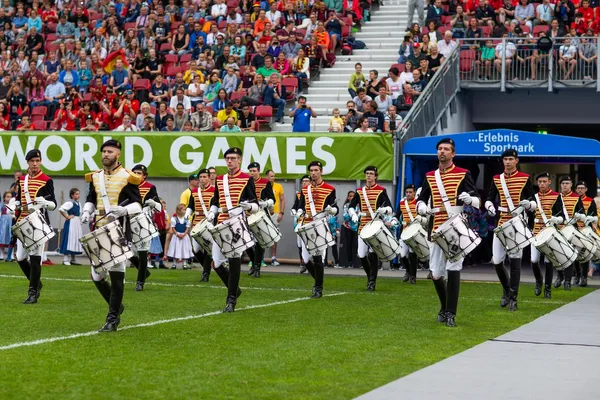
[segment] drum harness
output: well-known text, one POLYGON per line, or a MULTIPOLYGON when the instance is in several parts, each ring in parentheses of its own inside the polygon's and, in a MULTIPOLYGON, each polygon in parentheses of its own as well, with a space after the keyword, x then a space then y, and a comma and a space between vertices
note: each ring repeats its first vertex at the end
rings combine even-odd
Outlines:
MULTIPOLYGON (((449 218, 453 216, 462 212, 462 206, 451 206, 446 192, 444 187, 439 168, 435 172, 435 178, 442 201, 447 213, 449 218)), ((435 214, 435 212, 439 212, 439 208, 433 208, 432 210, 435 214)))
MULTIPOLYGON (((535 193, 535 198, 539 205, 538 209, 539 209, 544 225, 548 225, 548 221, 549 221, 543 209, 542 204, 539 197, 539 193, 535 193)), ((536 219, 533 221, 537 223, 539 221, 536 219)), ((564 210, 565 212, 567 211, 565 210, 564 210)))
MULTIPOLYGON (((200 202, 205 218, 208 214, 202 195, 201 187, 199 185, 197 189, 197 194, 200 202)), ((229 189, 227 184, 226 197, 226 199, 229 199, 229 189)))

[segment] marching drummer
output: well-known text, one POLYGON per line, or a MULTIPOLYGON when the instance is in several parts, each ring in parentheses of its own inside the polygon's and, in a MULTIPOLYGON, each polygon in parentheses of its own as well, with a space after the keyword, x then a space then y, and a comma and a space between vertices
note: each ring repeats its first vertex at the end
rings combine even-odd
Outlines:
MULTIPOLYGON (((450 138, 443 138, 436 145, 439 164, 438 170, 428 172, 417 201, 417 212, 423 216, 433 216, 433 222, 429 224, 428 236, 451 217, 462 212, 463 205, 471 205, 477 209, 480 204, 480 198, 476 196, 477 191, 469 170, 454 166, 453 159, 456 154, 455 142, 450 138), (433 208, 428 207, 430 200, 433 208)), ((453 261, 448 260, 441 247, 433 241, 430 245, 430 266, 433 282, 440 302, 441 308, 437 318, 438 322, 443 322, 449 327, 454 327, 457 310, 460 287, 460 272, 462 268, 463 258, 453 261), (447 286, 445 281, 447 275, 447 286)))
MULTIPOLYGON (((550 225, 554 226, 563 222, 563 203, 560 194, 550 189, 551 183, 550 174, 547 172, 543 172, 535 176, 539 190, 535 196, 536 206, 534 223, 532 232, 534 236, 539 234, 543 229, 550 225)), ((543 282, 540 265, 544 260, 544 256, 531 242, 530 249, 532 270, 536 280, 535 295, 538 296, 541 294, 541 287, 543 282)), ((553 267, 549 260, 545 260, 545 271, 544 298, 551 298, 551 293, 553 274, 553 267)))
MULTIPOLYGON (((498 211, 500 212, 498 227, 514 218, 519 218, 523 212, 533 212, 536 208, 533 186, 529 175, 517 170, 517 165, 519 161, 517 151, 513 149, 508 149, 500 155, 504 166, 504 172, 493 177, 485 205, 489 215, 493 217, 496 213, 494 202, 499 201, 498 211)), ((500 307, 509 306, 509 311, 516 311, 518 292, 520 282, 522 253, 522 247, 508 254, 510 261, 510 276, 503 265, 508 251, 494 232, 492 247, 492 256, 494 267, 503 289, 503 294, 500 301, 500 307)), ((528 229, 525 223, 522 219, 522 229, 528 229)))
MULTIPOLYGON (((31 213, 37 210, 44 210, 45 218, 49 222, 47 210, 53 211, 56 207, 53 180, 41 171, 42 162, 41 153, 38 149, 32 149, 25 156, 28 166, 27 174, 19 178, 16 196, 12 198, 7 206, 8 211, 11 215, 17 217, 17 223, 29 217, 31 213)), ((31 247, 27 251, 21 241, 17 239, 16 259, 22 271, 29 281, 28 297, 23 304, 32 304, 37 303, 42 285, 41 280, 41 261, 44 245, 31 247)))
POLYGON ((376 287, 376 282, 379 266, 379 260, 378 258, 360 236, 362 229, 374 219, 375 215, 391 215, 393 211, 391 205, 386 189, 382 186, 377 184, 378 170, 376 166, 367 166, 364 171, 365 177, 365 186, 357 189, 353 198, 349 205, 348 212, 353 222, 360 222, 358 229, 359 238, 357 252, 363 268, 367 275, 368 280, 367 287, 367 291, 375 291, 376 287))
MULTIPOLYGON (((139 164, 133 167, 132 172, 141 177, 142 182, 139 186, 139 190, 142 201, 143 211, 151 217, 155 210, 160 213, 163 209, 157 191, 156 186, 147 181, 148 175, 148 171, 146 165, 139 164)), ((150 271, 148 271, 148 252, 150 248, 151 241, 144 241, 140 243, 133 243, 133 247, 137 254, 129 260, 136 267, 138 271, 135 291, 144 291, 145 280, 150 276, 150 271)))
MULTIPOLYGON (((577 222, 578 218, 575 214, 585 214, 583 203, 581 202, 580 195, 572 191, 573 182, 570 176, 563 176, 560 180, 562 201, 563 203, 564 222, 562 223, 566 226, 569 225, 573 225, 577 222)), ((563 271, 558 271, 558 277, 554 287, 559 287, 562 279, 564 276, 564 290, 571 291, 571 284, 574 268, 579 268, 579 263, 576 261, 563 271)))
MULTIPOLYGON (((308 170, 310 178, 310 184, 303 186, 298 203, 293 216, 299 219, 302 226, 318 218, 324 218, 326 213, 333 215, 337 215, 338 211, 336 204, 336 195, 334 187, 324 182, 322 175, 323 167, 321 161, 312 161, 308 166, 308 170)), ((302 252, 302 258, 305 264, 306 268, 314 279, 314 284, 311 298, 322 298, 324 275, 324 267, 323 254, 311 256, 307 249, 306 243, 301 242, 302 252)))
MULTIPOLYGON (((422 224, 427 223, 427 218, 417 214, 417 207, 416 188, 414 184, 410 184, 405 187, 405 197, 401 200, 395 216, 396 220, 394 222, 398 224, 401 220, 402 229, 405 229, 409 225, 415 221, 422 224)), ((400 239, 402 251, 400 255, 400 259, 405 269, 405 275, 403 278, 403 282, 408 282, 411 284, 416 284, 416 275, 418 262, 417 257, 413 250, 400 239)))
MULTIPOLYGON (((254 180, 256 194, 256 198, 259 200, 259 208, 268 210, 274 206, 275 198, 271 182, 266 178, 260 177, 260 164, 257 162, 253 162, 248 165, 248 169, 250 174, 254 180)), ((262 265, 265 251, 258 242, 253 248, 246 251, 250 259, 251 266, 248 272, 248 276, 252 275, 256 278, 260 278, 260 269, 262 265)))
MULTIPOLYGON (((593 224, 597 224, 598 220, 596 204, 593 199, 587 196, 587 186, 586 182, 581 180, 576 183, 576 190, 580 197, 581 205, 583 206, 582 213, 576 213, 576 217, 578 218, 577 226, 579 230, 583 230, 587 226, 593 224)), ((580 277, 578 281, 577 276, 575 283, 582 287, 587 287, 587 282, 589 267, 589 261, 586 262, 577 262, 580 266, 580 277)))
MULTIPOLYGON (((299 203, 301 196, 302 192, 302 188, 310 183, 310 178, 308 175, 304 175, 300 181, 300 190, 296 192, 296 195, 294 203, 290 211, 291 216, 293 217, 294 224, 293 228, 295 233, 297 225, 299 221, 299 217, 297 214, 297 210, 299 210, 299 203)), ((302 257, 302 240, 300 236, 296 233, 296 239, 299 257, 300 262, 301 266, 300 271, 301 274, 305 273, 307 270, 302 257)))
MULTIPOLYGON (((202 169, 198 172, 199 184, 197 187, 190 189, 191 191, 188 202, 186 212, 187 217, 193 216, 192 223, 193 227, 205 220, 215 192, 215 187, 211 184, 210 173, 209 169, 202 169)), ((203 251, 200 245, 196 240, 192 240, 192 247, 194 255, 202 264, 203 270, 201 278, 201 282, 209 282, 212 259, 212 255, 203 251)))
MULTIPOLYGON (((122 226, 127 219, 123 217, 136 215, 142 211, 142 199, 140 193, 139 186, 142 182, 142 177, 125 169, 119 161, 122 146, 118 140, 110 139, 102 144, 101 149, 103 169, 86 174, 85 179, 89 184, 89 190, 81 219, 82 223, 87 223, 95 212, 99 211, 99 218, 96 222, 95 229, 112 222, 106 217, 119 218, 122 226)), ((120 316, 124 309, 122 302, 124 290, 124 284, 126 261, 116 264, 107 270, 96 271, 92 265, 91 276, 94 284, 109 306, 108 314, 104 326, 98 331, 103 332, 116 331, 120 321, 120 316), (107 279, 110 275, 110 284, 107 279)), ((127 231, 125 240, 131 241, 131 232, 127 231)))
MULTIPOLYGON (((231 217, 235 217, 239 207, 252 213, 256 213, 259 207, 257 202, 253 178, 240 170, 240 164, 242 160, 242 152, 240 148, 235 147, 229 149, 223 154, 227 165, 228 173, 217 177, 215 192, 207 219, 212 222, 218 212, 217 222, 220 224, 231 217)), ((227 301, 224 313, 234 312, 240 292, 239 285, 241 266, 241 255, 231 258, 226 258, 215 241, 213 245, 213 258, 215 271, 223 281, 228 289, 227 301), (229 260, 229 270, 223 265, 229 260)))

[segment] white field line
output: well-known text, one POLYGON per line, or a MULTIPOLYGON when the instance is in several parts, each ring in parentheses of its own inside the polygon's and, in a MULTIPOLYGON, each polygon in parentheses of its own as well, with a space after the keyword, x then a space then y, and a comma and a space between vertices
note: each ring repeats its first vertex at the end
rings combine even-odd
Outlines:
MULTIPOLYGON (((45 344, 60 341, 96 335, 101 332, 95 331, 91 331, 89 332, 79 333, 63 336, 54 337, 24 342, 19 342, 4 346, 0 346, 0 351, 10 350, 23 347, 27 347, 45 344)), ((124 326, 118 329, 121 331, 138 328, 148 327, 176 322, 203 318, 221 314, 221 311, 215 311, 207 313, 160 320, 133 325, 124 326)), ((235 311, 242 311, 262 308, 299 302, 309 300, 309 296, 287 300, 274 302, 263 304, 251 305, 239 308, 235 311)), ((344 295, 348 293, 342 292, 326 294, 322 297, 330 297, 344 295)))

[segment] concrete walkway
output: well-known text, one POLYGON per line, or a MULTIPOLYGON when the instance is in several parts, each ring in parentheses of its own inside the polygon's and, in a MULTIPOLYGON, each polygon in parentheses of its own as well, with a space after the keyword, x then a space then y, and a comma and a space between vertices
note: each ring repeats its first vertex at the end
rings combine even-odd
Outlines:
POLYGON ((507 334, 486 342, 358 397, 359 400, 406 399, 432 400, 469 399, 503 400, 512 399, 544 400, 585 399, 600 399, 600 391, 596 384, 600 362, 600 291, 595 291, 507 334))

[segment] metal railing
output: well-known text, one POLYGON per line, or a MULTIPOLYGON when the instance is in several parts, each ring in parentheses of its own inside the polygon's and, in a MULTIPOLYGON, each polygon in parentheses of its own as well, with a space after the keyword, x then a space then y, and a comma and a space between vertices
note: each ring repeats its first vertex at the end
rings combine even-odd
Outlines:
POLYGON ((460 39, 460 87, 471 89, 497 87, 501 90, 524 88, 542 88, 550 91, 563 87, 582 88, 594 88, 600 92, 600 81, 596 78, 600 65, 600 41, 597 37, 552 38, 552 48, 545 52, 538 47, 538 38, 527 38, 515 37, 498 39, 460 39))

